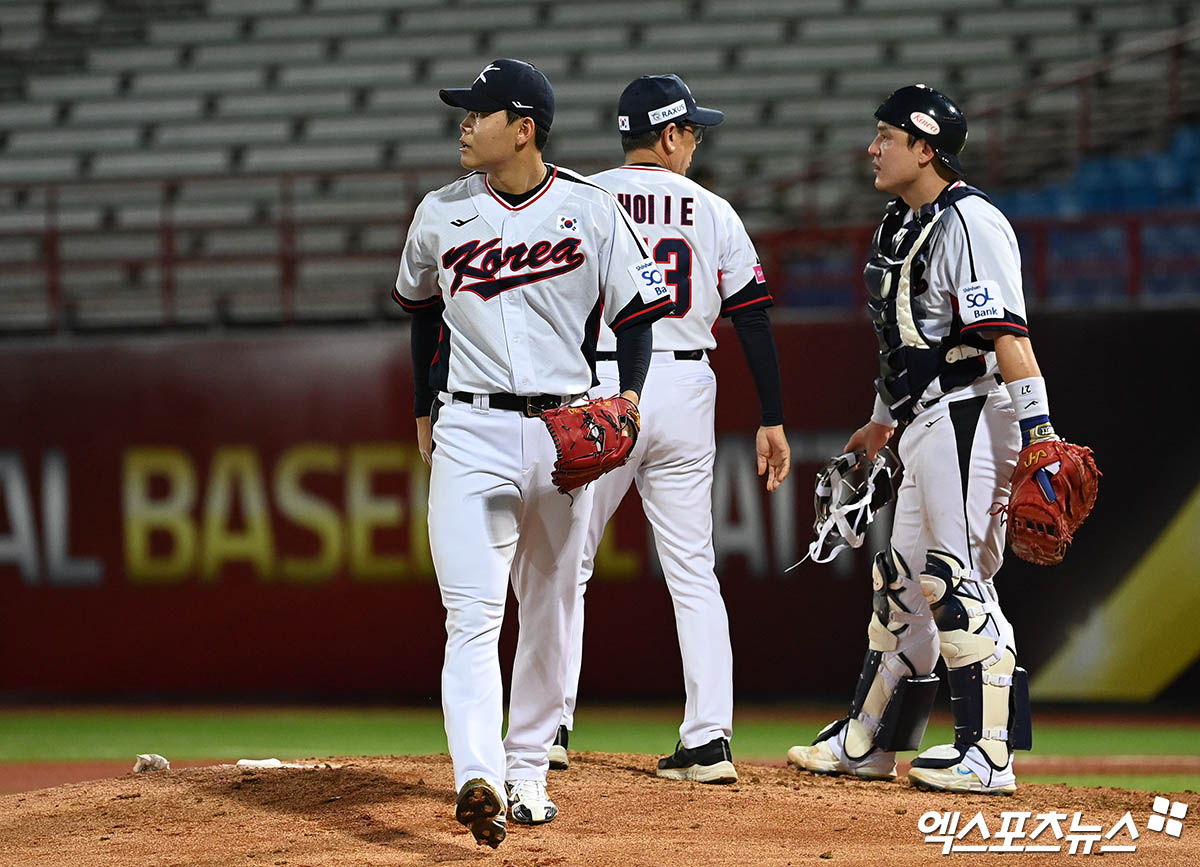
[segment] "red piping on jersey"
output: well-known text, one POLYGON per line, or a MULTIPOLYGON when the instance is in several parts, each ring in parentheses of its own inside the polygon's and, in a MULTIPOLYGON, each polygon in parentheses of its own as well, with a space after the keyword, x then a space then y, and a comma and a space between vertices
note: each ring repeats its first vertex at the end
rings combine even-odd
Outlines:
POLYGON ((543 196, 549 189, 552 185, 557 175, 558 167, 554 166, 551 172, 550 177, 541 191, 529 200, 515 207, 505 201, 495 193, 491 187, 486 173, 484 176, 485 187, 494 199, 505 208, 511 211, 519 211, 531 205, 543 196))
POLYGON ((402 308, 406 310, 417 310, 436 305, 441 299, 440 294, 432 296, 430 298, 418 301, 408 299, 401 295, 398 289, 393 289, 393 297, 402 308))
POLYGON ((963 326, 959 331, 964 331, 981 328, 1008 328, 1018 330, 1028 334, 1028 328, 1017 323, 1005 320, 999 320, 997 321, 984 321, 963 326))
POLYGON ((617 322, 613 323, 611 327, 614 331, 623 325, 645 314, 656 310, 665 305, 674 304, 670 298, 666 298, 649 307, 646 307, 629 315, 624 319, 617 322))
POLYGON ((441 346, 444 339, 445 329, 444 322, 439 329, 438 346, 435 352, 435 354, 430 363, 431 368, 436 365, 439 359, 441 346))
POLYGON ((728 313, 746 306, 759 303, 765 300, 769 301, 773 301, 772 295, 768 294, 757 299, 727 308, 722 311, 724 313, 728 313))

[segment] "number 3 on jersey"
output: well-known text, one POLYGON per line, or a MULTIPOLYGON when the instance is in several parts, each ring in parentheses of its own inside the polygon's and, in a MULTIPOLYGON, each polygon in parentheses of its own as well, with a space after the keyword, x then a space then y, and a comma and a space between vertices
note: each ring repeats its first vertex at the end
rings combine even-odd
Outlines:
POLYGON ((654 261, 664 267, 664 277, 667 284, 673 288, 675 308, 666 318, 683 318, 691 308, 692 298, 692 288, 691 283, 693 252, 687 241, 682 238, 663 238, 654 247, 653 255, 654 261))

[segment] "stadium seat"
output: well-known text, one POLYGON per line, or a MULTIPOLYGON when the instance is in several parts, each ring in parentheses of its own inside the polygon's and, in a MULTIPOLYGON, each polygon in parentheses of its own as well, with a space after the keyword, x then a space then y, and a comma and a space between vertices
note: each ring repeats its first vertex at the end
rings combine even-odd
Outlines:
MULTIPOLYGON (((924 81, 958 96, 974 119, 964 165, 1015 219, 1200 205, 1200 128, 1177 129, 1166 115, 1168 66, 1162 57, 1117 66, 1085 94, 1092 112, 1086 136, 1100 157, 1078 153, 1084 92, 1076 85, 1038 92, 1020 108, 978 122, 978 109, 1055 75, 1068 80, 1079 65, 1200 16, 1195 6, 1127 0, 1010 0, 842 0, 614 0, 608 3, 543 3, 538 0, 213 0, 141 3, 7 1, 0 4, 0 46, 13 82, 0 105, 0 184, 22 184, 20 195, 1 190, 0 231, 37 230, 45 223, 45 183, 58 183, 61 225, 153 228, 163 210, 162 176, 185 178, 170 192, 180 247, 196 251, 253 248, 272 237, 270 221, 282 212, 279 173, 289 173, 296 218, 334 221, 325 232, 303 226, 299 235, 324 256, 370 250, 394 258, 405 221, 419 195, 461 173, 453 138, 462 113, 439 102, 437 88, 468 84, 491 56, 526 56, 552 77, 559 107, 547 158, 586 172, 620 161, 613 121, 619 90, 636 74, 670 70, 684 74, 701 103, 725 110, 728 123, 710 132, 693 166, 715 171, 714 188, 734 199, 749 227, 776 227, 811 217, 814 204, 825 217, 843 221, 874 220, 882 197, 864 181, 873 107, 901 82, 924 81), (815 185, 797 181, 815 166, 822 175, 815 185), (60 70, 41 59, 68 57, 60 70)), ((1069 281, 1053 302, 1125 297, 1121 261, 1106 262, 1114 275, 1071 274, 1074 263, 1091 261, 1121 239, 1064 237, 1055 262, 1069 281)), ((197 276, 196 316, 240 310, 278 316, 278 305, 239 285, 223 296, 197 276)), ((1184 52, 1183 117, 1200 113, 1194 52, 1184 52)), ((1175 250, 1176 234, 1147 227, 1145 249, 1175 250)), ((151 282, 154 270, 101 275, 106 280, 151 282)), ((1162 297, 1178 297, 1167 267, 1154 284, 1162 297)), ((0 237, 0 263, 25 249, 0 237)), ((821 271, 796 261, 787 273, 808 278, 821 271)), ((832 304, 817 288, 808 288, 803 303, 832 304)))

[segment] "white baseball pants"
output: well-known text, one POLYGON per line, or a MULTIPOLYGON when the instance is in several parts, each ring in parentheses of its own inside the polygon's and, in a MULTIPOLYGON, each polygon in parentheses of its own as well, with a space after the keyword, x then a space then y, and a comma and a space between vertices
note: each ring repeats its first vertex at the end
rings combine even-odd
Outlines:
MULTIPOLYGON (((939 637, 928 603, 921 590, 919 577, 930 549, 948 553, 960 561, 983 597, 995 604, 983 632, 1000 646, 1016 649, 1013 629, 1001 611, 993 579, 1003 563, 1005 530, 1001 516, 993 514, 995 504, 1008 501, 1009 485, 1020 447, 1020 436, 1013 406, 1003 385, 986 392, 956 397, 924 410, 909 424, 900 441, 899 454, 905 468, 897 499, 890 545, 906 562, 911 575, 901 583, 900 599, 915 616, 902 651, 920 674, 932 672, 940 651, 939 637)), ((881 668, 890 695, 904 666, 889 658, 896 652, 885 652, 881 668)))
POLYGON ((446 617, 447 644, 442 675, 442 705, 457 791, 469 779, 481 777, 502 791, 505 780, 544 779, 564 697, 567 651, 577 594, 578 565, 583 551, 592 496, 591 490, 575 491, 573 499, 556 491, 550 478, 556 452, 543 422, 516 412, 450 400, 445 394, 436 423, 429 500, 430 545, 446 617), (498 642, 510 580, 519 608, 519 632, 513 670, 508 733, 502 742, 503 704, 498 642))
MULTIPOLYGON (((653 532, 658 554, 673 603, 685 681, 686 703, 680 738, 684 747, 695 748, 719 737, 731 737, 733 709, 732 658, 727 614, 715 573, 712 534, 712 482, 716 448, 714 431, 716 376, 706 360, 688 361, 675 359, 671 351, 655 351, 640 400, 643 427, 629 463, 597 480, 587 543, 579 574, 562 724, 572 729, 582 656, 584 592, 593 571, 594 556, 608 522, 620 504, 632 481, 636 485, 653 532)), ((617 362, 602 361, 596 365, 601 384, 591 391, 596 397, 618 393, 617 362)))

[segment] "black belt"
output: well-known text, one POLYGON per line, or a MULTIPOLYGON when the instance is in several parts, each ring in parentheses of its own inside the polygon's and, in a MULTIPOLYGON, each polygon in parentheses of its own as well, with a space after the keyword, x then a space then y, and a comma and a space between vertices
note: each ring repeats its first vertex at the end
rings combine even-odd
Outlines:
MULTIPOLYGON (((521 412, 529 417, 536 417, 546 410, 559 407, 564 402, 560 396, 545 394, 523 396, 506 393, 496 393, 487 395, 490 408, 521 412)), ((455 392, 452 397, 457 401, 469 403, 473 403, 476 395, 464 392, 455 392)))
MULTIPOLYGON (((704 356, 704 350, 673 350, 675 360, 688 361, 702 360, 704 356)), ((617 352, 600 351, 596 353, 596 361, 613 361, 617 360, 617 352)))

